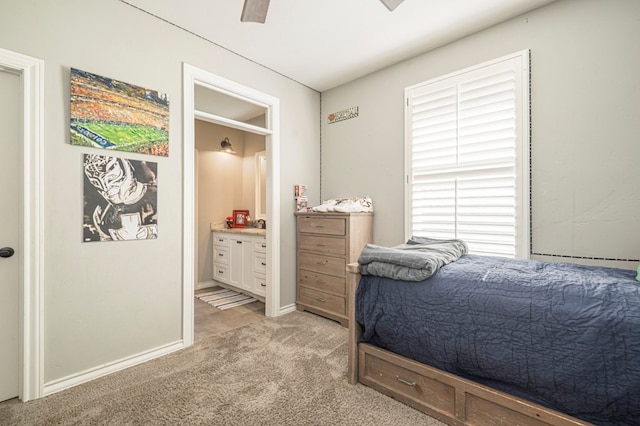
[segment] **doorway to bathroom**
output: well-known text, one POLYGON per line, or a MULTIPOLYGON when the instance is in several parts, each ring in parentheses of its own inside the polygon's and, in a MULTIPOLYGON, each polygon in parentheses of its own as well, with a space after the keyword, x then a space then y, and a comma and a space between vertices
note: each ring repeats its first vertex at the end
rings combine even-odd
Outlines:
MULTIPOLYGON (((238 131, 251 136, 247 139, 263 138, 266 170, 264 187, 266 211, 263 218, 267 225, 266 275, 265 316, 276 316, 280 315, 280 203, 279 180, 280 172, 279 157, 279 99, 184 63, 183 68, 184 147, 183 160, 184 173, 183 252, 183 280, 184 284, 183 305, 183 338, 185 345, 193 344, 194 323, 193 300, 194 291, 198 281, 197 274, 198 254, 196 230, 198 221, 196 217, 198 200, 196 188, 196 122, 207 122, 229 131, 238 131)), ((225 135, 219 142, 220 150, 224 148, 225 135)), ((259 213, 251 219, 259 219, 259 213)), ((234 146, 230 137, 229 142, 234 146)))

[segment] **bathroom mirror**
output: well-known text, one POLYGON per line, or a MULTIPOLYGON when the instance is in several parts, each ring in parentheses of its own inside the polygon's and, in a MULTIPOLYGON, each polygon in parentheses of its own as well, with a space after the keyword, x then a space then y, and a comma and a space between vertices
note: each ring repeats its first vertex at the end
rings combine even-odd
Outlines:
POLYGON ((267 215, 266 200, 266 181, 267 171, 266 151, 262 151, 255 154, 255 174, 256 178, 255 191, 255 219, 262 219, 266 220, 267 215))

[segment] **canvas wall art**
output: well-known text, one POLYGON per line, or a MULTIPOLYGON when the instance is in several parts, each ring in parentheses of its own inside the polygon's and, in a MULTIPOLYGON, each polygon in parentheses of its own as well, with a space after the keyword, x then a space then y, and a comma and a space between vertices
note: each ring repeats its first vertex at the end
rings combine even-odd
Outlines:
POLYGON ((163 156, 169 156, 169 101, 166 94, 76 69, 71 68, 70 87, 70 144, 163 156))
POLYGON ((156 239, 158 235, 157 187, 157 162, 140 161, 95 154, 85 154, 83 158, 84 188, 83 236, 84 242, 156 239))

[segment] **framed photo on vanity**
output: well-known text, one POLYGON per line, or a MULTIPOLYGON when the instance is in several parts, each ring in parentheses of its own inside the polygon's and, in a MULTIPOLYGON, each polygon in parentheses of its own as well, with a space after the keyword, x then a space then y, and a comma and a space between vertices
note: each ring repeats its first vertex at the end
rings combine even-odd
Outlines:
POLYGON ((233 222, 232 227, 235 228, 243 228, 247 226, 247 222, 249 217, 249 210, 233 210, 233 222))

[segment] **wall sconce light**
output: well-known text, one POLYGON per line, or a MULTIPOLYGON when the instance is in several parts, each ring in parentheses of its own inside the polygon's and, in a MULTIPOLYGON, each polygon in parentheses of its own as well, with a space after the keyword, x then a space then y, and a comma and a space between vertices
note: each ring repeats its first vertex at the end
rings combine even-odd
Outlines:
POLYGON ((221 148, 220 151, 226 152, 232 154, 236 154, 236 153, 233 149, 228 137, 225 137, 224 140, 222 140, 220 144, 221 148))

